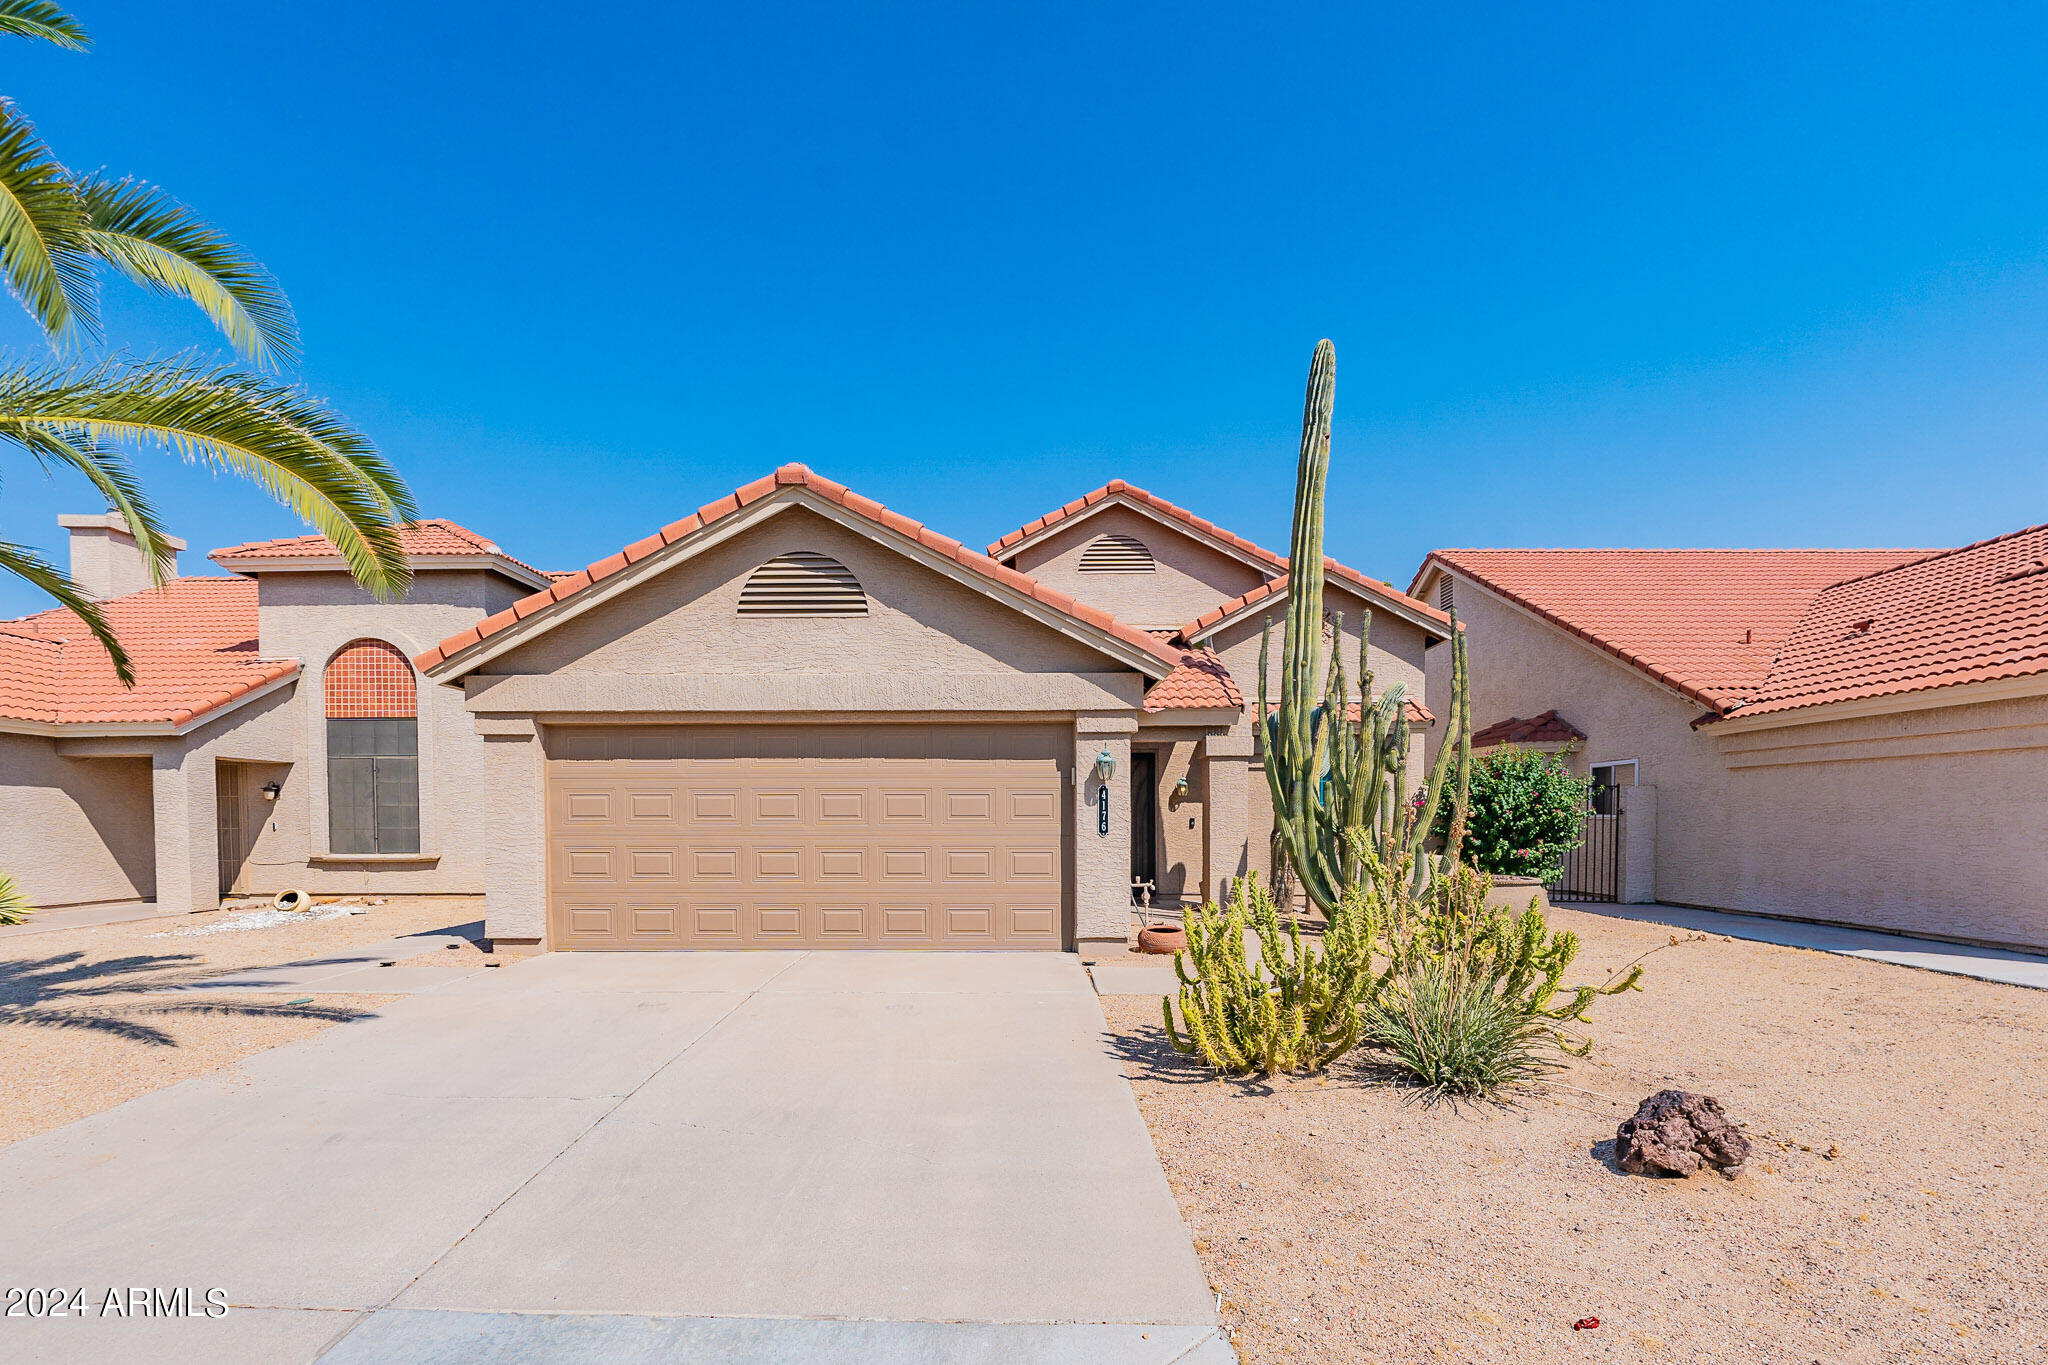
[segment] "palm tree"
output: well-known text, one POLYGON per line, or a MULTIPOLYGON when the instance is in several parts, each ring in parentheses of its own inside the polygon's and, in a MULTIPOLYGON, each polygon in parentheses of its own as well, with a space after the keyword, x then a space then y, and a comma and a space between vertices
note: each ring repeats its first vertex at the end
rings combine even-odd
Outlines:
MULTIPOLYGON (((158 582, 166 570, 165 529, 129 462, 128 449, 160 450, 255 481, 332 541, 359 582, 382 599, 401 594, 409 578, 396 530, 417 513, 405 484, 366 437, 304 390, 262 372, 295 363, 299 350, 296 322, 282 290, 260 263, 164 192, 139 180, 75 174, 59 163, 12 101, 0 96, 0 277, 52 343, 52 357, 38 361, 0 355, 0 441, 25 451, 47 472, 69 467, 87 478, 128 525, 158 582), (110 268, 152 291, 189 300, 217 325, 251 369, 192 354, 147 360, 103 352, 97 305, 103 268, 110 268)), ((0 541, 0 569, 33 583, 78 615, 108 652, 123 683, 133 685, 131 664, 100 611, 69 575, 25 546, 0 541)), ((79 22, 51 0, 0 0, 0 35, 29 37, 81 52, 90 42, 79 22)))

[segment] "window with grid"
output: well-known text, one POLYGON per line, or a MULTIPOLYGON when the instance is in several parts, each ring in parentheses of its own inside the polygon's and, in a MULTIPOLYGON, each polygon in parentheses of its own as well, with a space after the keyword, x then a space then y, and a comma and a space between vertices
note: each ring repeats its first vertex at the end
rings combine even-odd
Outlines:
POLYGON ((409 662, 400 650, 383 641, 362 640, 344 647, 330 660, 324 676, 330 833, 329 851, 339 854, 416 853, 420 850, 417 707, 417 685, 409 662))

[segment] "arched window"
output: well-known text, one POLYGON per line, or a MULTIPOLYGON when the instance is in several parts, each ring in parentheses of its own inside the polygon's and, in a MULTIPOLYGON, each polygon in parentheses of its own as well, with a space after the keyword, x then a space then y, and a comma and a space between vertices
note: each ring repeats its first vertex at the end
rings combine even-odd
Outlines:
POLYGON ((410 663, 399 649, 381 640, 356 640, 331 656, 322 678, 326 721, 330 852, 338 854, 416 853, 420 851, 417 704, 417 684, 410 663))
POLYGON ((831 616, 861 616, 867 614, 867 601, 859 581, 845 565, 826 555, 809 551, 790 551, 767 561, 755 570, 742 587, 737 614, 744 616, 802 617, 831 616))
POLYGON ((1148 547, 1134 536, 1118 533, 1108 533, 1097 538, 1084 549, 1078 567, 1081 572, 1115 574, 1155 572, 1155 561, 1148 547))

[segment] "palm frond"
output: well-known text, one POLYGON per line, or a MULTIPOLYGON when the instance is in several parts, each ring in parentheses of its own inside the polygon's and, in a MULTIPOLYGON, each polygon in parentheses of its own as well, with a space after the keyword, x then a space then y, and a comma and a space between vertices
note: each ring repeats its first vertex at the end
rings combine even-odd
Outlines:
POLYGON ((253 257, 160 189, 140 180, 87 177, 76 185, 89 219, 85 241, 93 252, 148 289, 192 301, 220 328, 237 350, 259 364, 290 365, 299 357, 299 337, 293 311, 277 282, 253 257))
POLYGON ((155 583, 162 584, 172 560, 165 540, 169 533, 123 453, 76 434, 49 428, 29 428, 0 432, 0 440, 12 440, 29 451, 47 473, 60 464, 79 471, 99 489, 110 510, 120 515, 134 538, 155 583))
POLYGON ((0 99, 0 268, 12 293, 52 340, 64 341, 76 334, 97 338, 97 283, 85 239, 88 223, 85 207, 69 175, 12 101, 0 99))
POLYGON ((15 880, 4 872, 0 872, 0 925, 13 925, 22 923, 34 908, 15 880))
POLYGON ((303 391, 266 377, 186 359, 145 362, 111 360, 84 372, 48 366, 0 369, 0 438, 25 444, 24 431, 55 432, 96 443, 114 440, 154 445, 190 460, 230 470, 259 484, 331 540, 358 581, 380 598, 402 594, 410 577, 396 529, 417 513, 402 479, 359 431, 303 391))
POLYGON ((0 35, 19 36, 42 39, 72 51, 83 51, 90 46, 91 40, 77 20, 49 0, 0 0, 0 35))
POLYGON ((0 541, 0 572, 11 573, 45 592, 62 606, 76 613, 110 656, 119 679, 124 686, 133 686, 132 665, 99 607, 70 576, 28 547, 0 541))

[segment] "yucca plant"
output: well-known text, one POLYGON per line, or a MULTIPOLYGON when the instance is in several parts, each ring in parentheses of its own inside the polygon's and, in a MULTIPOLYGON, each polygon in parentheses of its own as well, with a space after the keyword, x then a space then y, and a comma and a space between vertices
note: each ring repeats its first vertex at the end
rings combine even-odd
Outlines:
MULTIPOLYGON (((28 453, 44 470, 71 469, 86 478, 127 524, 159 582, 166 566, 165 528, 129 461, 132 450, 159 450, 250 478, 332 540, 357 579, 379 597, 397 596, 408 580, 396 528, 416 514, 407 487, 367 438, 302 389, 257 371, 292 364, 300 354, 296 322, 284 294, 260 263, 163 191, 141 181, 75 174, 59 162, 15 104, 0 97, 0 276, 52 343, 50 358, 0 357, 0 440, 28 453), (190 300, 218 326, 252 370, 188 355, 146 361, 104 353, 98 306, 101 277, 109 269, 156 293, 190 300)), ((98 607, 64 571, 25 545, 0 542, 0 570, 25 579, 76 613, 108 652, 123 684, 133 684, 132 665, 98 607)), ((49 0, 0 0, 0 32, 83 52, 90 41, 79 21, 49 0)))
POLYGON ((19 924, 30 914, 33 908, 13 878, 4 872, 0 872, 0 926, 19 924))
POLYGON ((1571 1026, 1585 1023, 1596 998, 1639 988, 1643 967, 1635 962, 1600 985, 1561 985, 1581 946, 1575 933, 1550 930, 1536 899, 1519 917, 1489 903, 1492 878, 1466 865, 1433 880, 1419 899, 1408 899, 1403 880, 1392 879, 1403 902, 1384 917, 1381 949, 1388 963, 1365 1010, 1363 1037, 1420 1082, 1428 1093, 1496 1096, 1516 1084, 1535 1080, 1561 1064, 1560 1057, 1587 1055, 1592 1038, 1571 1026))

